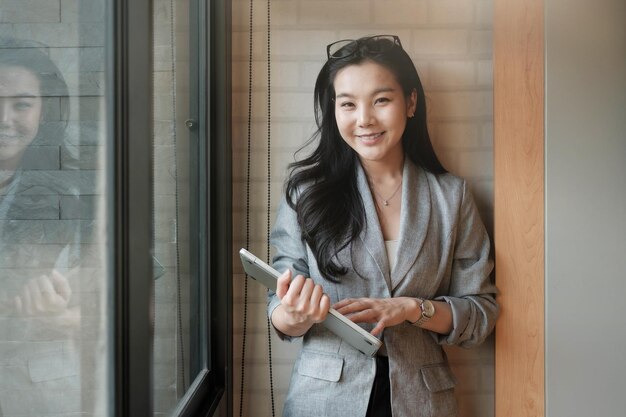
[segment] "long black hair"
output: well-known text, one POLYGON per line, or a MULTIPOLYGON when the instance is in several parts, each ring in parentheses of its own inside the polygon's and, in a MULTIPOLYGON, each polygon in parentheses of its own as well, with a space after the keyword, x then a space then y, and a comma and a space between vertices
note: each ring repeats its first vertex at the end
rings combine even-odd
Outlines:
POLYGON ((47 46, 37 42, 9 37, 0 37, 0 66, 11 66, 23 68, 29 71, 38 78, 42 103, 42 119, 36 136, 31 145, 43 144, 58 145, 67 148, 65 135, 69 117, 70 110, 68 88, 62 73, 49 56, 47 46))
POLYGON ((359 236, 366 222, 366 213, 357 185, 357 172, 358 156, 354 150, 347 145, 340 135, 336 122, 334 104, 335 92, 333 82, 338 71, 348 66, 370 61, 382 65, 394 74, 407 98, 416 90, 417 96, 415 117, 408 118, 402 141, 404 153, 415 164, 430 172, 437 174, 446 172, 433 150, 427 128, 425 98, 422 85, 412 60, 402 48, 397 37, 395 42, 385 37, 367 37, 345 44, 338 58, 330 57, 318 74, 314 91, 314 108, 317 130, 306 146, 314 140, 319 139, 317 147, 308 157, 290 164, 290 174, 286 186, 286 198, 289 205, 296 211, 302 239, 309 245, 315 257, 322 277, 337 283, 337 277, 347 274, 348 269, 336 262, 336 254, 359 236))

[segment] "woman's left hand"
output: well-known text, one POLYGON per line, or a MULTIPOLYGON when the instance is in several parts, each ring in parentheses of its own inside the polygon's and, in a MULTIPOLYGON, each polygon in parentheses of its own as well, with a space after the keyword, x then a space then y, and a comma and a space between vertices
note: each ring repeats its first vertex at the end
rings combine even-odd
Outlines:
POLYGON ((402 323, 407 319, 407 315, 412 311, 419 307, 415 298, 405 297, 395 297, 393 298, 358 298, 354 299, 350 298, 341 301, 332 306, 338 312, 347 316, 355 323, 376 323, 375 327, 372 329, 371 334, 378 335, 387 327, 391 327, 402 323))

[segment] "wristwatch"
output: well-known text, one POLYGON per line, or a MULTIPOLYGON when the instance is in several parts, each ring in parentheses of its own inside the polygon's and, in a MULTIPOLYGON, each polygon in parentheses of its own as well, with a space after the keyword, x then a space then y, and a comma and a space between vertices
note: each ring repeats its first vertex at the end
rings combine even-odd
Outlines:
POLYGON ((416 321, 410 324, 420 327, 434 316, 435 312, 435 306, 431 301, 427 300, 421 300, 420 305, 421 313, 421 317, 416 321))

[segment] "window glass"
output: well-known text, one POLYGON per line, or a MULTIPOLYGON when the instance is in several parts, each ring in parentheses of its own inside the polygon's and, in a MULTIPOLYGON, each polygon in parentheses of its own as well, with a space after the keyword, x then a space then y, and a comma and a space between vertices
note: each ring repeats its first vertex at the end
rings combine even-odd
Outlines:
POLYGON ((105 159, 108 143, 105 100, 105 0, 58 1, 40 0, 3 0, 0 12, 0 416, 107 415, 107 339, 109 319, 106 313, 107 258, 105 228, 108 216, 104 192, 108 175, 105 159))
POLYGON ((195 96, 191 94, 190 65, 190 1, 156 0, 154 4, 153 26, 154 30, 154 164, 154 246, 155 310, 154 325, 154 415, 169 415, 186 392, 203 365, 195 346, 199 336, 198 327, 203 320, 199 310, 198 271, 198 221, 200 214, 198 204, 198 178, 197 121, 191 113, 191 103, 195 96))

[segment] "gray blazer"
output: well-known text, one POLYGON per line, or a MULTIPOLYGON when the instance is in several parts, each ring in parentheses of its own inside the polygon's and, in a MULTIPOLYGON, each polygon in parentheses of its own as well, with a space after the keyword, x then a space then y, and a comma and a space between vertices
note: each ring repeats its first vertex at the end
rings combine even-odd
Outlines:
MULTIPOLYGON (((295 212, 282 200, 270 241, 276 250, 272 265, 279 271, 290 269, 295 273, 310 277, 321 284, 333 303, 348 297, 372 297, 379 298, 405 296, 446 301, 452 307, 453 329, 449 335, 439 335, 405 323, 384 330, 383 337, 389 360, 393 417, 424 416, 445 417, 458 415, 454 387, 456 383, 441 345, 456 345, 470 347, 480 344, 492 331, 499 310, 495 300, 496 288, 489 277, 494 265, 489 257, 490 242, 465 181, 450 174, 436 176, 406 160, 403 173, 401 224, 396 265, 390 273, 385 247, 373 200, 362 167, 358 167, 358 185, 367 215, 366 226, 358 239, 337 255, 340 263, 350 269, 337 285, 322 278, 311 250, 301 239, 295 212)), ((320 325, 314 325, 304 336, 303 344, 295 363, 283 413, 284 417, 359 417, 365 415, 376 370, 374 359, 365 356, 320 325)), ((274 293, 268 295, 268 315, 281 303, 274 293)), ((364 328, 371 330, 372 325, 362 324, 364 328)), ((285 335, 279 334, 281 338, 289 340, 285 335)))

